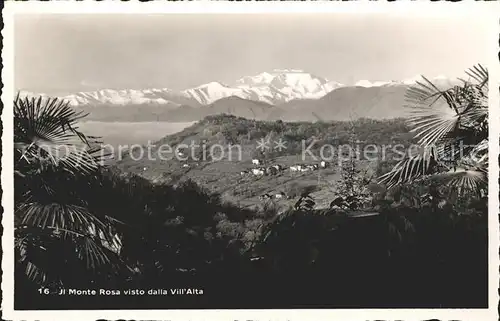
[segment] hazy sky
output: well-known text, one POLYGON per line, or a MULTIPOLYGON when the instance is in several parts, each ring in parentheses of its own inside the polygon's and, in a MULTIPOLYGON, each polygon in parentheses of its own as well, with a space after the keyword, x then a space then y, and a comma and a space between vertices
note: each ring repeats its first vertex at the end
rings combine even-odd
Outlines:
POLYGON ((462 76, 463 70, 479 62, 486 63, 487 55, 484 45, 487 41, 486 26, 456 18, 443 19, 415 17, 400 17, 384 15, 336 14, 199 15, 107 15, 26 15, 17 17, 15 25, 15 81, 17 89, 51 92, 80 91, 102 88, 129 88, 168 87, 174 89, 184 89, 212 81, 231 83, 241 77, 275 69, 300 69, 349 85, 359 80, 394 80, 407 78, 422 74, 432 77, 437 75, 462 76))

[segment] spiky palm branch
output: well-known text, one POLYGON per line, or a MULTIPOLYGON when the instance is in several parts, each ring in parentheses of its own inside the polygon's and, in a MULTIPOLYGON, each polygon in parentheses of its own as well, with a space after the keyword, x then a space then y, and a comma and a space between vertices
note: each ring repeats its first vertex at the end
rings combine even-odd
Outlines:
POLYGON ((94 175, 99 168, 99 159, 97 142, 94 137, 88 137, 78 130, 77 123, 84 115, 73 110, 68 103, 55 98, 21 98, 18 94, 14 101, 14 169, 16 174, 15 181, 15 231, 18 268, 23 270, 30 279, 45 284, 58 284, 71 273, 68 269, 84 266, 91 270, 104 266, 110 266, 118 264, 116 255, 109 249, 109 244, 115 242, 112 225, 106 216, 90 211, 87 206, 83 189, 89 189, 94 175))
POLYGON ((389 172, 378 179, 389 187, 410 182, 420 179, 430 177, 457 189, 462 193, 469 192, 484 193, 487 185, 488 150, 488 71, 480 64, 466 71, 471 80, 462 80, 463 84, 444 90, 440 89, 425 77, 413 87, 409 89, 406 95, 407 106, 410 112, 409 123, 418 141, 418 152, 410 153, 389 172))
POLYGON ((75 111, 66 101, 57 98, 33 97, 22 97, 18 94, 14 100, 14 129, 15 169, 17 174, 25 174, 24 172, 31 169, 39 170, 49 166, 55 166, 67 171, 79 173, 83 172, 87 173, 97 169, 99 164, 99 142, 96 137, 86 136, 78 129, 77 123, 87 115, 75 111))

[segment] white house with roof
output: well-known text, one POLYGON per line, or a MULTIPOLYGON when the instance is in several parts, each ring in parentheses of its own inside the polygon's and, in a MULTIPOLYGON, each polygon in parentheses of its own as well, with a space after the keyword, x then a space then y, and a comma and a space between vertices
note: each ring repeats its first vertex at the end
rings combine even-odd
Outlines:
POLYGON ((256 166, 262 165, 263 161, 262 163, 262 160, 258 159, 252 159, 252 164, 254 165, 258 165, 256 166))

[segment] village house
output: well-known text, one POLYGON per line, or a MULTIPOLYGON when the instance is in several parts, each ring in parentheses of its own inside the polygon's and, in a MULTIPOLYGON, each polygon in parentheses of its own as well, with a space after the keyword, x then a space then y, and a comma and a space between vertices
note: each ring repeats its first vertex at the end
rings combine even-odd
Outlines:
POLYGON ((275 195, 275 199, 284 199, 286 196, 287 195, 283 192, 281 192, 276 194, 275 195))
POLYGON ((304 167, 303 165, 292 165, 294 166, 290 166, 290 171, 302 171, 304 167))
POLYGON ((301 166, 299 170, 302 172, 304 172, 312 170, 313 169, 309 166, 301 166))
POLYGON ((318 169, 320 167, 316 164, 312 164, 314 165, 308 165, 305 167, 309 170, 313 171, 318 169))
POLYGON ((260 176, 265 174, 265 169, 259 168, 254 168, 253 170, 252 168, 252 173, 257 176, 260 176))
POLYGON ((259 166, 260 165, 263 163, 261 160, 257 159, 252 159, 252 164, 255 165, 259 166))

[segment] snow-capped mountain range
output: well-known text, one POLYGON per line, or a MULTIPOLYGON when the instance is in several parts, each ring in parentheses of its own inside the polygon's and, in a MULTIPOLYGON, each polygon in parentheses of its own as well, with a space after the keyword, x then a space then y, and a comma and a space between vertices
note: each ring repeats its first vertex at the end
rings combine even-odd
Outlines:
MULTIPOLYGON (((416 84, 418 82, 426 82, 421 76, 416 76, 411 78, 410 78, 399 81, 373 81, 373 82, 366 80, 361 80, 356 82, 354 86, 367 88, 371 87, 392 86, 397 86, 406 85, 408 86, 416 84)), ((438 85, 445 86, 452 85, 458 82, 454 81, 442 75, 440 75, 430 79, 433 83, 438 85)))
MULTIPOLYGON (((105 105, 115 105, 119 106, 128 105, 155 104, 171 108, 175 108, 184 105, 199 106, 211 104, 220 99, 232 96, 277 105, 299 99, 319 99, 337 88, 348 87, 346 85, 317 76, 301 70, 286 69, 284 70, 274 70, 270 72, 264 72, 254 76, 246 76, 229 85, 218 82, 212 82, 182 91, 176 91, 166 88, 143 89, 139 90, 131 89, 123 89, 119 90, 107 89, 89 92, 81 92, 61 97, 74 106, 105 105)), ((358 81, 354 86, 361 87, 401 86, 413 84, 423 79, 419 76, 401 81, 380 81, 372 82, 365 80, 358 81)), ((440 82, 447 81, 447 77, 439 76, 432 79, 440 82)), ((21 95, 32 93, 21 92, 21 95)))

